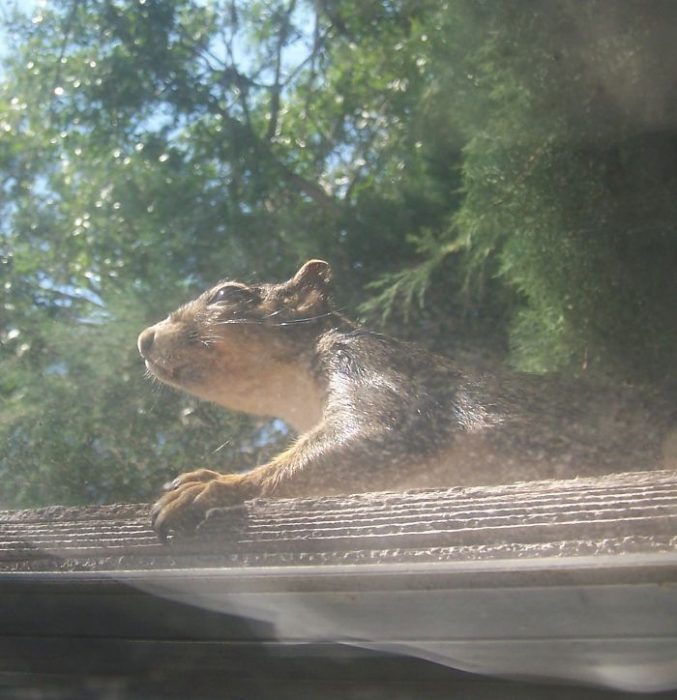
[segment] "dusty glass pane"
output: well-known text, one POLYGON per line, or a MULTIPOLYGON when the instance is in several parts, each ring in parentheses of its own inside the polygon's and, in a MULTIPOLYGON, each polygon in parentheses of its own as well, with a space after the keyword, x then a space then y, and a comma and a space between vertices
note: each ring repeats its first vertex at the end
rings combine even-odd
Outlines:
MULTIPOLYGON (((2 364, 3 506, 151 500, 174 475, 200 467, 235 473, 270 461, 296 434, 307 435, 261 492, 285 495, 560 477, 666 466, 674 462, 675 259, 672 53, 673 4, 591 3, 527 9, 471 3, 340 4, 331 9, 307 3, 61 3, 20 6, 6 14, 2 102, 2 364), (201 385, 149 371, 193 396, 146 381, 134 346, 137 333, 208 289, 172 320, 183 349, 167 349, 163 362, 201 366, 201 385), (310 259, 328 260, 332 271, 312 268, 295 286, 277 287, 310 259), (225 290, 217 300, 219 280, 236 280, 252 293, 225 290), (416 343, 416 348, 391 342, 371 330, 416 343), (225 413, 199 399, 245 412, 225 413)), ((164 322, 146 345, 148 355, 160 347, 164 322)))
MULTIPOLYGON (((22 0, 2 8, 0 107, 0 509, 97 505, 166 554, 165 541, 187 541, 212 508, 228 507, 201 531, 226 540, 224 521, 253 549, 232 553, 237 567, 323 565, 402 564, 450 562, 555 556, 577 557, 650 556, 653 564, 674 552, 673 474, 677 464, 677 312, 677 163, 676 4, 668 0, 539 3, 438 2, 206 2, 202 0, 22 0), (541 537, 555 523, 561 539, 541 537), (393 533, 408 544, 384 546, 393 533), (318 550, 325 536, 335 549, 318 550)), ((31 529, 30 547, 54 553, 41 538, 45 531, 82 566, 106 557, 79 560, 82 511, 57 510, 7 516, 28 571, 35 571, 19 527, 31 529), (65 536, 72 515, 79 555, 65 536)))

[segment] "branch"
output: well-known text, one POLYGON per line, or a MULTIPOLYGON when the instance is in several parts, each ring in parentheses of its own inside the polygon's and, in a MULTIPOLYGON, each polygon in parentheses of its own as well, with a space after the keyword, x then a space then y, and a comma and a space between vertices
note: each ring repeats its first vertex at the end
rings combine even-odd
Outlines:
POLYGON ((296 0, 291 0, 280 26, 276 51, 274 78, 271 94, 270 111, 270 117, 267 130, 265 137, 265 141, 270 141, 276 134, 279 115, 280 103, 280 97, 282 88, 281 79, 282 55, 288 37, 291 21, 291 17, 296 5, 296 0))
MULTIPOLYGON (((53 97, 56 89, 59 85, 61 77, 61 72, 62 62, 64 58, 72 30, 80 0, 72 0, 70 9, 67 16, 61 32, 62 36, 62 40, 56 65, 56 69, 52 86, 48 99, 53 97)), ((54 102, 52 98, 50 105, 50 114, 49 118, 50 124, 53 120, 55 115, 54 102)))
MULTIPOLYGON (((92 298, 88 293, 90 290, 86 288, 81 288, 88 291, 80 293, 81 294, 67 292, 60 288, 54 287, 47 287, 41 286, 37 289, 46 295, 58 296, 76 303, 86 302, 100 308, 105 308, 105 304, 97 299, 92 298)), ((97 292, 91 289, 91 293, 100 296, 100 292, 97 292)))
POLYGON ((324 209, 338 215, 343 214, 343 209, 340 203, 330 195, 317 183, 306 179, 295 172, 291 168, 276 157, 270 147, 269 142, 261 140, 256 133, 251 122, 248 118, 248 113, 245 113, 246 122, 242 123, 221 107, 217 100, 213 99, 209 105, 211 110, 219 114, 224 121, 235 131, 245 132, 257 156, 278 171, 280 175, 286 183, 324 209))
POLYGON ((330 195, 318 184, 312 181, 306 179, 296 173, 284 163, 273 158, 272 162, 280 171, 285 180, 303 194, 308 197, 324 209, 338 215, 343 213, 343 209, 338 201, 330 195))

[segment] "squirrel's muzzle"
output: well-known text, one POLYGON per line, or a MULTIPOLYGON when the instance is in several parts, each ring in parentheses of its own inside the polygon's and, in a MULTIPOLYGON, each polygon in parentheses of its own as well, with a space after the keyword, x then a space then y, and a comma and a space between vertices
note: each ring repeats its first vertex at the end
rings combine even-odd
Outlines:
POLYGON ((140 333, 137 340, 137 347, 141 356, 146 359, 150 353, 152 347, 155 339, 155 332, 153 327, 149 327, 140 333))

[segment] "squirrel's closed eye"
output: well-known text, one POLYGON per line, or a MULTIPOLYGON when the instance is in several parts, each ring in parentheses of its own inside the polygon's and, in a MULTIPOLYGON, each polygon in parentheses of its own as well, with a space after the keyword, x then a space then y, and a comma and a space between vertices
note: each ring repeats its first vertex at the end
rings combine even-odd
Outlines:
POLYGON ((221 287, 211 296, 208 303, 210 304, 223 303, 235 303, 250 302, 254 301, 254 295, 252 291, 246 287, 230 284, 221 287))

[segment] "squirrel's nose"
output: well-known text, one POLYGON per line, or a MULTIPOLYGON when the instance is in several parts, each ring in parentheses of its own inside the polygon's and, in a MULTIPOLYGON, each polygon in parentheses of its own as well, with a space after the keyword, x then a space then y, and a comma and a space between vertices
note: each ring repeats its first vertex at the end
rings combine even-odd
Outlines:
POLYGON ((137 345, 140 355, 144 358, 146 358, 150 351, 154 342, 155 336, 155 332, 152 327, 146 329, 138 336, 137 345))

